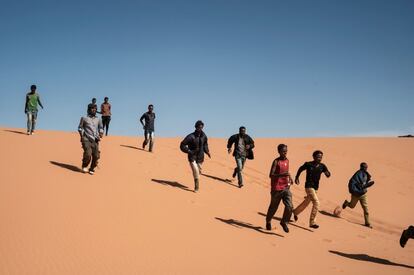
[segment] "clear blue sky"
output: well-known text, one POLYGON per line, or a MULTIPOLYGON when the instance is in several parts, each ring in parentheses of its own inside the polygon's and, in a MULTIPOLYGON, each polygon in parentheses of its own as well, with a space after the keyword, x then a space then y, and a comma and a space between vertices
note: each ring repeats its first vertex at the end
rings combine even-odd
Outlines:
POLYGON ((182 1, 167 0, 163 1, 38 1, 2 0, 0 11, 0 94, 0 126, 25 127, 24 100, 31 84, 36 84, 45 108, 39 115, 38 128, 74 131, 91 98, 95 96, 100 104, 107 95, 114 109, 109 133, 120 135, 142 135, 142 130, 137 121, 150 102, 155 105, 156 119, 156 136, 182 136, 193 130, 194 122, 199 118, 205 122, 205 131, 211 137, 225 137, 237 131, 240 125, 244 125, 253 137, 295 137, 373 135, 392 135, 414 132, 414 0, 298 1, 232 1, 228 0, 182 1))

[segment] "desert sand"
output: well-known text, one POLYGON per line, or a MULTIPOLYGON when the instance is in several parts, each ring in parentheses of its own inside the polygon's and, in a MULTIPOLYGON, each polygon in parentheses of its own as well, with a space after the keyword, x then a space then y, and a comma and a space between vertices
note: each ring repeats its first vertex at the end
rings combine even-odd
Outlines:
MULTIPOLYGON (((227 152, 225 139, 209 138, 212 159, 205 158, 199 193, 194 193, 191 171, 185 156, 179 149, 180 138, 156 138, 154 153, 141 150, 142 137, 106 136, 101 143, 101 157, 99 168, 93 176, 79 172, 82 153, 78 134, 74 132, 38 131, 32 136, 27 136, 23 129, 0 128, 0 274, 256 274, 414 274, 414 240, 410 240, 404 249, 398 243, 401 230, 414 223, 414 139, 382 138, 324 138, 256 139, 255 160, 247 161, 245 171, 245 186, 239 190, 236 180, 230 181, 235 161, 227 152), (291 174, 295 174, 298 167, 310 159, 313 151, 318 148, 324 152, 323 162, 328 166, 332 174, 331 178, 322 177, 319 193, 321 208, 317 218, 320 229, 309 229, 308 224, 310 206, 301 214, 298 221, 289 223, 290 233, 284 233, 278 221, 283 211, 282 203, 272 223, 273 231, 266 231, 264 218, 270 198, 268 173, 279 142, 288 144, 291 174), (346 184, 361 162, 365 160, 376 183, 367 193, 373 229, 365 228, 361 207, 343 210, 340 219, 332 215, 333 209, 349 197, 346 184)), ((293 201, 296 206, 304 199, 304 173, 299 186, 292 186, 293 201)))

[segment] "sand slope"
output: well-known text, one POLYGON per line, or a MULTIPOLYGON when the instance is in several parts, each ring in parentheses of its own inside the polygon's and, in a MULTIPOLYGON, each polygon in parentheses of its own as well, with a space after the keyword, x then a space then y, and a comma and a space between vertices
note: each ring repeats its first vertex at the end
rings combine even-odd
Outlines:
MULTIPOLYGON (((225 150, 225 139, 210 139, 212 158, 206 160, 199 193, 194 194, 191 173, 185 155, 178 150, 180 138, 157 138, 153 154, 138 149, 143 138, 106 137, 101 144, 101 161, 96 174, 92 176, 78 172, 82 152, 77 133, 39 131, 33 136, 26 136, 22 129, 0 128, 0 274, 354 274, 359 271, 368 274, 414 274, 414 240, 403 249, 397 244, 401 230, 414 222, 413 206, 414 186, 414 139, 380 138, 256 139, 256 160, 246 162, 245 187, 238 189, 235 181, 229 181, 235 161, 225 150), (310 160, 313 150, 320 149, 325 152, 324 161, 332 172, 331 179, 322 178, 320 191, 321 211, 317 218, 320 228, 311 231, 308 226, 310 207, 304 211, 298 222, 290 224, 290 234, 284 233, 275 218, 272 233, 264 230, 264 218, 269 202, 269 181, 267 175, 277 144, 282 142, 289 145, 289 157, 293 174, 304 161, 310 160), (362 209, 359 205, 353 210, 345 210, 340 219, 331 216, 332 210, 348 197, 347 182, 361 161, 367 161, 376 184, 369 192, 368 197, 373 229, 363 227, 362 209)), ((304 196, 304 174, 300 185, 292 188, 294 204, 298 204, 304 196)), ((282 204, 275 217, 281 217, 283 209, 282 204)))

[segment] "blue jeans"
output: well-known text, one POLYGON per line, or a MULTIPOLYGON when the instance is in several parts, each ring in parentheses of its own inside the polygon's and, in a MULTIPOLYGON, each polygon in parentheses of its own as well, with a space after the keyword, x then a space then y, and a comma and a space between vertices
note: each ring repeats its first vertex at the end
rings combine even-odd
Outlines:
POLYGON ((151 153, 153 148, 154 142, 154 131, 150 130, 144 130, 144 135, 145 139, 143 143, 143 148, 149 143, 149 150, 151 153))
POLYGON ((235 168, 237 171, 238 183, 239 185, 243 185, 243 180, 242 173, 246 159, 246 157, 241 156, 239 157, 235 157, 237 168, 235 168))
POLYGON ((35 129, 36 122, 37 118, 37 111, 27 111, 27 132, 30 133, 34 131, 35 129))

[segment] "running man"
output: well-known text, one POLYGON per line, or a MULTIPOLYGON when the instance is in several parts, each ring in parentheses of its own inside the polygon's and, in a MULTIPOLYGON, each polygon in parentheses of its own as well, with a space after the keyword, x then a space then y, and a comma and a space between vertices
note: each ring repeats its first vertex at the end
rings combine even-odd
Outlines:
POLYGON ((292 213, 293 207, 292 200, 292 196, 290 190, 290 186, 293 182, 293 181, 289 172, 289 161, 287 158, 287 145, 283 144, 279 144, 277 148, 279 155, 279 157, 274 160, 272 164, 269 176, 271 180, 271 199, 269 207, 267 212, 266 219, 266 229, 271 231, 271 221, 277 210, 281 200, 285 206, 283 215, 282 219, 280 223, 284 231, 287 233, 290 231, 287 225, 290 220, 292 213))
POLYGON ((367 188, 371 187, 374 183, 374 181, 371 181, 371 175, 367 172, 368 167, 367 163, 364 162, 360 164, 360 169, 353 175, 349 181, 348 186, 349 191, 351 195, 351 200, 349 203, 346 199, 343 203, 342 208, 350 207, 352 210, 356 205, 358 201, 359 201, 363 209, 365 222, 365 226, 372 228, 369 219, 369 215, 367 199, 367 188))
POLYGON ((208 139, 206 135, 203 131, 204 123, 200 120, 195 123, 195 131, 192 133, 186 136, 184 140, 180 143, 180 148, 182 152, 187 153, 189 162, 193 173, 194 183, 194 190, 196 193, 199 189, 199 177, 202 172, 202 165, 204 161, 204 153, 208 155, 209 159, 211 157, 208 146, 208 139))
POLYGON ((30 92, 26 94, 25 107, 25 113, 27 116, 27 135, 33 135, 34 133, 37 119, 38 109, 38 104, 43 110, 43 106, 40 100, 40 96, 36 91, 37 88, 36 85, 31 85, 30 89, 31 91, 30 92))
POLYGON ((228 140, 227 147, 229 155, 231 153, 233 144, 235 145, 234 148, 233 155, 235 158, 236 163, 236 167, 233 173, 233 179, 237 174, 239 188, 243 187, 243 182, 242 173, 246 159, 253 159, 254 157, 253 153, 254 143, 253 139, 248 135, 246 133, 246 129, 243 125, 239 129, 239 134, 235 134, 231 136, 228 140))
POLYGON ((154 112, 153 111, 153 106, 151 103, 148 107, 148 112, 145 113, 141 116, 140 121, 143 127, 144 131, 144 136, 145 138, 141 148, 145 149, 145 147, 148 143, 149 141, 149 152, 152 152, 153 148, 154 140, 154 122, 156 117, 154 112), (145 120, 145 125, 144 123, 145 120))
POLYGON ((406 230, 403 230, 403 231, 400 238, 400 246, 404 248, 409 238, 410 239, 414 239, 414 226, 410 225, 406 230))
POLYGON ((321 175, 323 172, 328 179, 331 175, 331 174, 325 164, 321 163, 323 155, 322 151, 317 150, 313 154, 313 161, 305 162, 298 170, 295 179, 295 184, 300 184, 299 178, 301 173, 306 170, 306 175, 305 190, 307 195, 302 203, 297 207, 293 211, 295 221, 299 220, 298 219, 298 215, 312 202, 313 205, 310 217, 309 226, 315 229, 319 228, 319 225, 315 223, 315 219, 319 208, 319 201, 317 196, 317 192, 319 188, 319 183, 321 175))
POLYGON ((96 106, 90 105, 87 116, 81 118, 80 123, 78 129, 83 150, 84 150, 82 164, 82 171, 89 174, 93 175, 99 159, 100 158, 99 143, 103 135, 103 128, 101 119, 96 116, 97 110, 96 106), (91 165, 89 169, 88 166, 91 161, 91 165))
POLYGON ((101 105, 101 117, 103 125, 103 128, 107 137, 108 134, 108 131, 111 118, 111 105, 109 102, 109 98, 105 96, 104 101, 101 105))

